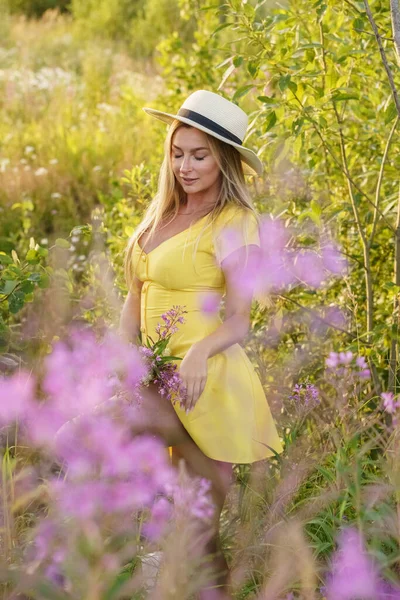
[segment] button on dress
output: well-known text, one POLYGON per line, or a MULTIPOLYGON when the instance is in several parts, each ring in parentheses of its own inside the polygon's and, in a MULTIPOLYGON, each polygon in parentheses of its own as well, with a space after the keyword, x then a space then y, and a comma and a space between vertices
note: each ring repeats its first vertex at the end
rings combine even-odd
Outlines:
MULTIPOLYGON (((204 310, 205 303, 212 297, 218 301, 225 294, 225 277, 220 262, 237 248, 249 244, 260 246, 260 241, 257 220, 251 212, 232 204, 227 204, 213 225, 206 223, 207 215, 196 222, 190 227, 172 236, 147 253, 135 242, 132 255, 132 269, 137 278, 143 282, 141 294, 140 326, 143 342, 148 335, 157 340, 156 326, 163 323, 161 315, 176 305, 185 305, 184 324, 177 323, 178 331, 172 335, 168 348, 168 354, 183 358, 192 345, 210 334, 220 326, 222 321, 218 311, 211 313, 204 310), (192 256, 200 231, 201 235, 196 254, 192 256)), ((231 463, 250 463, 272 456, 274 452, 281 453, 283 448, 260 380, 250 360, 242 347, 236 343, 207 360, 208 373, 206 385, 195 406, 187 415, 177 401, 173 406, 181 422, 199 448, 210 458, 231 463)), ((175 361, 179 369, 180 361, 175 361)), ((159 399, 168 402, 166 398, 159 399)))

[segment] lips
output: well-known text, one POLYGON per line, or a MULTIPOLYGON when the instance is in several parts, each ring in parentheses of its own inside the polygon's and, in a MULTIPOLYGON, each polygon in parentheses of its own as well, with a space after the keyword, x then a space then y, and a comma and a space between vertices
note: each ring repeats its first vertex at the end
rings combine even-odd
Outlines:
POLYGON ((182 181, 185 183, 191 183, 195 181, 197 181, 198 178, 193 179, 185 178, 183 176, 182 181))

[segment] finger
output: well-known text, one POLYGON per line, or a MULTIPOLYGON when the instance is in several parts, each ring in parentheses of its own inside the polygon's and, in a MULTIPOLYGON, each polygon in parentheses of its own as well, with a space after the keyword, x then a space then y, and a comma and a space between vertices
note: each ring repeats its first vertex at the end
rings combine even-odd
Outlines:
POLYGON ((202 394, 205 388, 207 380, 207 378, 203 378, 201 381, 201 385, 199 397, 199 399, 202 394))
POLYGON ((188 384, 188 395, 186 403, 186 415, 190 411, 192 403, 193 397, 193 383, 191 380, 188 384))
POLYGON ((193 396, 190 408, 190 412, 194 408, 200 395, 200 391, 201 381, 199 381, 194 384, 193 392, 193 396))

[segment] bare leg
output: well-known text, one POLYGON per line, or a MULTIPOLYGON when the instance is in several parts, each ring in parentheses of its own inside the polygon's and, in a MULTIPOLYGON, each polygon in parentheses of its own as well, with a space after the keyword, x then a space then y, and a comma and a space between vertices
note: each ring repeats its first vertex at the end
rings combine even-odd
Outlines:
POLYGON ((143 400, 137 410, 137 418, 132 426, 133 433, 148 433, 156 435, 164 440, 166 445, 179 449, 179 456, 185 460, 188 470, 192 473, 210 480, 212 484, 212 492, 216 505, 222 507, 229 484, 226 480, 230 477, 224 471, 231 471, 232 463, 224 463, 208 458, 197 446, 181 423, 173 407, 169 401, 158 394, 158 388, 155 384, 151 384, 142 390, 143 400))
MULTIPOLYGON (((228 489, 232 478, 232 464, 227 462, 217 461, 210 458, 206 457, 212 464, 218 475, 217 481, 211 479, 212 487, 211 491, 215 507, 215 513, 213 522, 211 526, 213 534, 205 548, 205 552, 209 557, 209 562, 205 565, 212 568, 214 575, 207 585, 199 594, 199 600, 222 600, 231 598, 228 592, 229 570, 220 544, 219 533, 219 522, 220 516, 228 489)), ((181 446, 173 447, 172 458, 172 463, 177 465, 180 459, 185 457, 185 448, 181 446)), ((195 476, 205 476, 197 466, 188 464, 188 469, 191 474, 195 476)))
POLYGON ((156 384, 150 384, 143 392, 143 400, 138 410, 137 423, 133 425, 133 433, 151 433, 160 437, 165 441, 166 445, 173 447, 173 457, 172 462, 176 464, 180 458, 184 458, 188 472, 193 475, 203 477, 211 481, 212 486, 211 490, 214 503, 216 508, 212 528, 212 536, 206 546, 205 553, 211 557, 207 566, 211 567, 215 574, 204 589, 200 593, 200 600, 222 600, 230 598, 227 589, 229 573, 227 564, 220 546, 219 535, 219 523, 220 515, 232 477, 232 464, 214 460, 206 456, 197 446, 181 423, 171 403, 160 395, 156 384))

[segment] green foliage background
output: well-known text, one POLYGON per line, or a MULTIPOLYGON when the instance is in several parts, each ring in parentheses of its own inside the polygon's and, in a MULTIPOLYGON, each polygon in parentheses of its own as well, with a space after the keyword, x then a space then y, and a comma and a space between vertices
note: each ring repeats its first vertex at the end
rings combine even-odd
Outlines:
MULTIPOLYGON (((165 129, 142 113, 144 105, 175 111, 189 92, 201 88, 217 91, 240 105, 250 116, 246 144, 256 149, 267 167, 264 178, 248 178, 257 210, 283 219, 294 230, 290 245, 318 249, 329 236, 337 240, 349 263, 346 277, 330 281, 319 290, 301 286, 274 298, 265 306, 255 302, 252 312, 253 335, 246 341, 248 351, 271 398, 285 398, 298 380, 318 381, 323 371, 323 359, 330 350, 351 350, 368 358, 374 376, 372 384, 356 396, 360 428, 338 428, 340 438, 330 446, 328 433, 309 421, 302 424, 301 433, 327 445, 328 453, 292 501, 298 507, 331 481, 347 481, 342 496, 307 524, 317 557, 331 551, 335 532, 343 517, 372 520, 367 508, 360 508, 359 489, 375 475, 379 448, 356 458, 366 416, 377 407, 377 394, 384 389, 397 390, 398 285, 394 278, 400 166, 398 118, 387 76, 362 2, 293 0, 284 3, 229 0, 210 3, 205 0, 148 0, 144 2, 75 0, 57 5, 65 14, 53 10, 55 2, 40 0, 9 1, 0 51, 0 211, 0 338, 4 356, 33 361, 32 338, 36 352, 47 352, 52 338, 42 318, 35 321, 27 339, 26 327, 43 302, 52 280, 73 302, 57 325, 57 336, 72 318, 99 327, 116 322, 126 290, 121 267, 124 247, 145 206, 155 192, 165 129), (326 307, 338 307, 345 317, 339 325, 329 324, 326 307), (100 280, 105 268, 114 281, 106 294, 100 280), (314 326, 325 318, 323 333, 314 326), (273 329, 276 341, 267 341, 273 329)), ((383 37, 383 44, 398 90, 400 75, 393 46, 388 3, 377 1, 370 4, 383 37)), ((282 410, 281 424, 287 447, 297 439, 287 427, 291 417, 282 410)), ((398 546, 394 544, 388 564, 398 558, 398 546)), ((275 412, 283 406, 277 399, 275 412)), ((316 451, 310 442, 309 453, 316 451)))

